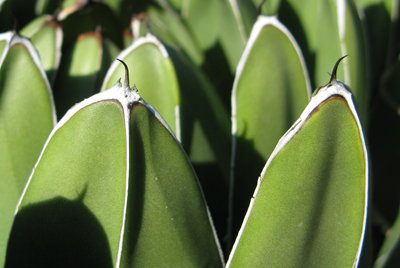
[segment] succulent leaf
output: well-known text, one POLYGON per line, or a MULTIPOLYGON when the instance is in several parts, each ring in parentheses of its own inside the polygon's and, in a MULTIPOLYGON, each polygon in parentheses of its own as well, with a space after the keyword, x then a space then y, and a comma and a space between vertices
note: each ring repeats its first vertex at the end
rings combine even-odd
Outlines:
MULTIPOLYGON (((276 267, 357 267, 363 243, 366 224, 368 197, 368 157, 362 127, 356 111, 352 95, 345 84, 334 79, 314 96, 298 120, 281 139, 263 169, 244 221, 228 261, 227 267, 259 266, 276 267)), ((332 78, 337 73, 335 68, 332 78)))
POLYGON ((95 266, 100 267, 164 266, 207 267, 223 267, 222 259, 209 214, 197 178, 189 161, 172 131, 158 112, 140 97, 135 87, 130 88, 126 80, 124 86, 119 81, 110 89, 95 95, 73 107, 60 121, 50 135, 20 200, 17 210, 8 248, 6 267, 22 267, 28 264, 57 266, 64 265, 75 267, 95 266), (84 245, 84 253, 75 245, 84 245), (55 244, 62 245, 62 250, 58 248, 55 244), (59 239, 65 243, 58 244, 59 239))
POLYGON ((10 33, 1 59, 0 66, 0 205, 0 258, 0 266, 4 263, 7 241, 14 216, 15 207, 22 192, 45 141, 56 121, 53 99, 49 83, 40 62, 38 54, 30 41, 13 33, 10 33))
POLYGON ((250 199, 256 185, 258 175, 274 148, 279 139, 301 114, 308 102, 311 93, 309 80, 300 49, 293 37, 284 25, 280 23, 276 17, 260 16, 255 25, 243 55, 239 63, 232 92, 232 133, 233 137, 231 171, 230 213, 231 235, 235 235, 239 229, 250 199))

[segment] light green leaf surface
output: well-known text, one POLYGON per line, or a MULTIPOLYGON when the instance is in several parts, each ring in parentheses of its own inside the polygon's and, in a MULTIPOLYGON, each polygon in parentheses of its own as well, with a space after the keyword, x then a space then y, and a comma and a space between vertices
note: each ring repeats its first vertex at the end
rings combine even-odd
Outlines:
POLYGON ((99 80, 98 73, 101 67, 101 63, 103 54, 102 37, 98 32, 89 32, 78 37, 75 44, 70 49, 63 57, 54 87, 54 92, 57 111, 59 116, 63 116, 72 106, 86 98, 88 98, 96 92, 96 81, 99 80))
MULTIPOLYGON (((64 36, 63 47, 72 46, 76 39, 79 35, 94 31, 101 28, 102 35, 103 34, 119 47, 123 47, 123 28, 117 16, 109 6, 97 1, 81 1, 71 0, 69 4, 72 2, 82 2, 70 6, 57 13, 57 20, 61 22, 63 29, 64 36)), ((67 5, 66 0, 62 3, 67 5)))
POLYGON ((156 36, 164 42, 168 43, 168 44, 177 46, 183 49, 196 65, 201 65, 204 60, 204 56, 202 51, 194 36, 192 34, 187 28, 180 17, 167 2, 162 1, 163 5, 163 9, 158 9, 154 7, 150 7, 147 11, 150 26, 155 36, 156 36))
POLYGON ((188 28, 203 51, 210 49, 215 43, 219 34, 220 30, 220 24, 219 6, 218 1, 210 0, 190 0, 192 1, 187 1, 182 5, 181 12, 181 16, 186 23, 188 28))
POLYGON ((181 142, 184 149, 191 161, 198 176, 214 222, 221 241, 226 233, 226 223, 228 207, 228 196, 229 174, 231 140, 229 115, 222 102, 211 83, 203 73, 184 55, 171 47, 167 47, 168 52, 173 62, 178 77, 181 100, 180 118, 181 130, 181 142))
POLYGON ((220 26, 219 41, 229 65, 231 73, 234 74, 238 63, 248 40, 249 33, 247 33, 244 22, 239 9, 238 3, 232 2, 228 0, 218 1, 219 5, 220 26))
POLYGON ((311 90, 305 64, 298 45, 286 28, 274 17, 260 16, 254 27, 253 31, 239 64, 232 93, 232 128, 233 140, 232 155, 231 194, 230 199, 233 215, 232 221, 233 227, 233 237, 238 231, 255 187, 260 171, 271 154, 280 138, 296 120, 307 105, 311 90))
POLYGON ((315 84, 322 85, 327 78, 326 70, 340 57, 348 54, 350 56, 344 60, 343 69, 339 68, 339 76, 344 78, 344 82, 349 85, 353 92, 355 97, 357 107, 363 124, 367 124, 367 110, 369 103, 368 72, 368 65, 366 51, 366 41, 363 26, 356 8, 352 0, 344 1, 321 0, 320 4, 319 17, 318 43, 316 50, 315 79, 315 84))
MULTIPOLYGON (((153 35, 147 35, 146 37, 142 37, 118 55, 117 58, 126 62, 128 66, 132 66, 129 76, 130 80, 135 84, 141 95, 144 99, 148 100, 163 117, 172 129, 177 134, 178 140, 180 136, 179 111, 180 98, 179 93, 179 87, 174 66, 164 46, 153 35)), ((112 87, 119 78, 123 76, 124 72, 123 66, 115 60, 107 73, 102 86, 102 90, 112 87)))
POLYGON ((7 48, 11 39, 15 33, 12 31, 7 31, 9 32, 1 33, 0 34, 0 64, 3 60, 6 54, 7 48), (2 53, 5 52, 4 54, 2 53))
MULTIPOLYGON (((203 188, 206 197, 212 198, 215 190, 219 189, 220 193, 227 195, 230 154, 229 116, 222 103, 211 84, 189 59, 179 51, 171 47, 165 47, 153 36, 148 34, 133 43, 133 45, 121 53, 118 57, 134 67, 130 73, 130 79, 137 87, 141 95, 155 107, 169 124, 177 136, 193 164, 203 188)), ((209 199, 210 212, 217 216, 218 227, 226 225, 226 202, 209 199)), ((109 87, 122 75, 123 71, 117 62, 110 69, 108 74, 104 81, 103 88, 109 87)))
POLYGON ((56 121, 53 101, 48 82, 38 56, 33 46, 27 39, 14 35, 9 46, 4 53, 6 53, 0 68, 0 216, 0 266, 4 263, 7 240, 13 219, 16 205, 45 141, 56 121))
MULTIPOLYGON (((334 0, 320 0, 319 5, 319 10, 317 14, 318 18, 318 23, 315 24, 318 26, 317 34, 317 38, 315 52, 315 68, 313 76, 315 85, 323 85, 329 77, 327 73, 331 68, 332 64, 339 58, 345 55, 341 48, 340 42, 339 29, 336 5, 335 6, 334 0)), ((338 67, 338 77, 345 77, 344 72, 344 63, 338 67)))
POLYGON ((334 81, 322 89, 313 98, 299 119, 282 138, 264 168, 246 217, 226 267, 352 267, 357 266, 362 245, 366 222, 368 183, 368 167, 366 147, 361 127, 351 95, 342 83, 334 81))
POLYGON ((219 178, 227 183, 229 168, 229 164, 230 136, 229 131, 230 125, 228 113, 224 108, 222 102, 211 83, 202 72, 198 70, 194 64, 186 57, 171 47, 167 47, 168 52, 174 65, 179 84, 179 88, 181 97, 181 131, 182 137, 181 142, 193 164, 203 164, 218 163, 224 178, 219 178))
MULTIPOLYGON (((258 0, 252 0, 253 4, 258 8, 261 4, 263 4, 261 8, 261 14, 270 16, 275 15, 278 13, 279 7, 282 1, 283 2, 285 1, 283 0, 272 0, 268 1, 258 0)), ((302 1, 303 3, 306 1, 302 1)))
POLYGON ((121 105, 114 101, 103 101, 81 109, 59 128, 51 137, 37 165, 18 210, 9 242, 6 267, 23 267, 29 264, 37 267, 46 266, 58 267, 62 264, 69 267, 113 267, 118 255, 118 248, 124 215, 127 163, 127 145, 124 117, 121 105))
POLYGON ((25 25, 23 29, 21 29, 20 34, 21 35, 29 38, 30 37, 34 35, 37 31, 41 29, 44 24, 50 20, 52 16, 48 15, 42 15, 44 16, 40 16, 31 21, 29 24, 25 25))
POLYGON ((196 176, 187 157, 175 139, 144 105, 137 105, 132 108, 131 115, 131 132, 130 136, 131 162, 130 178, 131 182, 129 193, 127 219, 122 256, 123 267, 221 267, 221 261, 202 195, 196 176))
POLYGON ((71 267, 178 267, 222 267, 222 261, 215 235, 197 178, 187 157, 173 133, 157 111, 140 98, 135 90, 123 87, 118 82, 113 88, 93 96, 71 109, 53 131, 31 176, 29 185, 20 203, 9 243, 6 267, 22 267, 30 265, 58 267, 62 264, 71 267))
POLYGON ((25 27, 21 32, 21 34, 31 39, 31 40, 35 47, 38 51, 41 61, 43 67, 51 84, 53 84, 55 80, 56 74, 60 63, 61 53, 61 48, 63 36, 61 26, 58 22, 54 21, 51 16, 46 15, 40 17, 25 27))
POLYGON ((311 77, 312 85, 315 85, 314 77, 315 63, 315 52, 317 47, 319 35, 318 31, 319 23, 319 7, 321 3, 321 0, 304 0, 300 1, 296 0, 281 0, 278 12, 279 18, 282 22, 292 33, 299 44, 307 64, 308 70, 311 77))
POLYGON ((365 22, 361 21, 357 8, 353 0, 347 0, 344 9, 345 9, 341 16, 344 16, 345 28, 342 34, 342 47, 343 55, 347 54, 349 55, 347 65, 345 65, 345 83, 350 86, 354 94, 358 112, 360 118, 363 123, 364 127, 367 127, 368 117, 370 102, 370 69, 369 62, 367 58, 367 42, 365 28, 365 22))

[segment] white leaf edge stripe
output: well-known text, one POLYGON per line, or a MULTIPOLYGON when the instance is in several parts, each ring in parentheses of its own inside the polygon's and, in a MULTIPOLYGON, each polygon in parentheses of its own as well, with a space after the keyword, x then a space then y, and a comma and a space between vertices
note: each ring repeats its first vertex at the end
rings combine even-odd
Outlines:
POLYGON ((276 156, 293 138, 301 129, 312 113, 325 101, 332 97, 337 96, 341 97, 345 99, 355 120, 358 127, 360 139, 361 138, 364 156, 365 174, 365 201, 364 214, 363 227, 357 254, 352 267, 357 267, 360 257, 365 235, 368 206, 369 171, 368 160, 368 154, 361 124, 354 103, 352 95, 347 89, 345 85, 341 81, 336 81, 330 86, 326 86, 319 91, 316 95, 311 98, 310 102, 305 109, 298 120, 293 125, 283 136, 278 143, 263 169, 257 183, 257 186, 251 199, 249 207, 239 232, 229 257, 226 267, 228 268, 232 261, 237 248, 255 203, 255 200, 260 189, 263 178, 264 178, 269 166, 276 156))
MULTIPOLYGON (((160 122, 170 133, 185 154, 188 162, 190 163, 189 159, 182 147, 182 146, 169 126, 160 114, 153 107, 140 97, 140 95, 132 90, 128 90, 118 81, 112 88, 97 94, 73 106, 57 124, 50 134, 35 165, 21 196, 15 211, 15 215, 17 214, 37 167, 49 143, 56 132, 61 128, 78 112, 82 109, 96 103, 103 101, 116 101, 121 105, 123 109, 126 135, 127 156, 126 177, 126 183, 123 219, 121 230, 116 266, 118 268, 120 267, 123 246, 128 198, 129 180, 129 165, 130 161, 129 158, 130 150, 129 141, 130 111, 134 104, 143 104, 160 122)), ((209 221, 220 256, 223 264, 223 256, 214 225, 207 204, 204 202, 209 221)), ((199 187, 201 190, 200 185, 196 173, 194 172, 199 187)), ((203 200, 205 200, 204 195, 201 189, 203 200)))
MULTIPOLYGON (((55 55, 52 67, 54 68, 54 72, 53 77, 50 78, 53 84, 55 79, 59 68, 62 53, 61 50, 63 39, 63 32, 60 24, 56 22, 56 26, 54 27, 55 35, 55 55)), ((37 33, 53 19, 51 15, 44 15, 42 16, 46 19, 45 20, 42 25, 35 30, 30 36, 26 36, 30 39, 37 33)))
POLYGON ((248 40, 248 36, 246 32, 242 15, 237 0, 229 0, 229 3, 230 5, 235 18, 243 43, 246 44, 248 40))
MULTIPOLYGON (((359 16, 355 19, 358 19, 363 29, 362 36, 363 34, 365 39, 366 32, 365 25, 366 24, 364 11, 360 8, 358 6, 356 2, 352 0, 336 0, 337 14, 337 22, 339 34, 340 43, 341 55, 348 55, 348 50, 349 42, 346 38, 346 30, 349 24, 354 23, 351 19, 350 22, 347 21, 346 16, 347 9, 350 9, 351 16, 359 16)), ((351 75, 351 69, 350 65, 351 57, 343 59, 344 69, 344 80, 347 85, 352 86, 351 75)), ((351 18, 354 19, 354 17, 351 18)))
MULTIPOLYGON (((309 98, 312 95, 311 84, 306 65, 305 60, 301 51, 300 47, 296 41, 294 37, 286 27, 278 20, 277 16, 269 16, 259 15, 257 20, 253 27, 249 40, 245 48, 237 67, 236 74, 233 86, 231 98, 231 117, 232 127, 231 131, 232 137, 232 151, 230 167, 230 172, 231 186, 229 190, 230 194, 230 199, 233 198, 234 172, 234 168, 236 156, 236 147, 237 125, 237 106, 236 97, 238 84, 250 54, 252 51, 253 47, 259 36, 264 27, 268 26, 272 26, 278 29, 288 37, 296 51, 301 64, 303 68, 303 74, 306 81, 306 85, 309 98)), ((233 207, 229 207, 229 215, 231 215, 233 211, 233 207)), ((230 233, 229 229, 227 233, 230 233)), ((229 203, 232 204, 231 200, 229 203)))
MULTIPOLYGON (((169 54, 164 46, 155 36, 148 32, 144 37, 141 37, 136 40, 127 48, 120 52, 120 53, 117 57, 118 59, 123 60, 134 50, 145 44, 152 44, 156 46, 160 51, 164 58, 169 58, 169 54)), ((115 72, 119 65, 120 65, 118 61, 114 61, 108 70, 102 84, 100 92, 106 90, 107 84, 111 77, 115 72)), ((180 104, 178 103, 175 107, 175 122, 176 136, 179 142, 181 140, 181 135, 180 112, 180 104)), ((179 96, 179 92, 175 92, 179 96)))
POLYGON ((27 50, 37 68, 40 73, 43 80, 46 86, 49 99, 51 105, 52 115, 53 126, 55 126, 57 122, 56 112, 55 107, 53 95, 50 85, 49 81, 41 63, 40 59, 39 54, 34 46, 28 38, 23 37, 14 32, 15 31, 11 31, 4 33, 0 34, 0 41, 4 40, 7 42, 0 59, 0 71, 4 61, 7 55, 13 46, 20 44, 24 46, 27 50))
MULTIPOLYGON (((280 30, 289 38, 297 52, 300 61, 303 68, 307 88, 308 96, 310 97, 312 93, 310 80, 305 62, 300 48, 293 36, 287 28, 280 22, 276 16, 266 16, 260 15, 257 20, 254 26, 249 39, 242 56, 238 64, 236 74, 232 91, 231 101, 232 105, 231 111, 232 115, 231 117, 232 125, 232 136, 234 137, 232 143, 232 161, 234 161, 235 155, 236 146, 237 124, 237 109, 236 96, 238 84, 249 56, 252 51, 253 47, 259 36, 263 28, 267 26, 273 26, 280 30)), ((231 161, 231 169, 234 163, 231 161)))
MULTIPOLYGON (((339 33, 340 45, 342 55, 347 55, 348 53, 346 35, 346 5, 347 0, 338 0, 336 1, 337 11, 337 20, 339 33)), ((349 58, 345 58, 344 61, 344 75, 345 79, 344 80, 347 84, 351 86, 352 85, 351 80, 350 69, 349 58)))

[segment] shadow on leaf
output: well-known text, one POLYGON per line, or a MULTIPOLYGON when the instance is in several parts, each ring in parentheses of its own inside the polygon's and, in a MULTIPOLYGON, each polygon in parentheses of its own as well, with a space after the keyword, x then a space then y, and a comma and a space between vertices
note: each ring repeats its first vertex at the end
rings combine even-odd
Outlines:
POLYGON ((19 211, 14 220, 8 244, 5 268, 14 267, 113 267, 111 253, 108 240, 105 231, 96 217, 83 203, 83 195, 75 200, 69 200, 63 197, 58 197, 45 201, 26 206, 19 211))

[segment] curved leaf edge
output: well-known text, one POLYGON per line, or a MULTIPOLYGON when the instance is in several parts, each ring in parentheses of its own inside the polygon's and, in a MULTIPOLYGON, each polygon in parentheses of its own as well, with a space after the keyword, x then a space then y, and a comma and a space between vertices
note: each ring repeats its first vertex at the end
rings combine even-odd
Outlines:
POLYGON ((316 95, 311 98, 310 102, 305 109, 298 120, 293 125, 282 137, 275 148, 263 169, 258 179, 256 188, 250 202, 249 207, 244 219, 241 227, 228 259, 226 266, 228 268, 231 264, 237 248, 245 228, 250 216, 263 180, 270 164, 277 155, 291 140, 301 129, 304 124, 312 114, 319 106, 332 97, 337 96, 342 97, 347 103, 358 127, 364 153, 364 158, 366 170, 365 173, 365 202, 362 235, 354 262, 353 267, 357 267, 359 262, 364 241, 367 222, 368 200, 369 183, 368 185, 369 177, 368 153, 361 123, 355 107, 352 93, 348 90, 346 85, 340 81, 335 81, 337 83, 332 86, 329 84, 321 89, 316 95))
MULTIPOLYGON (((94 95, 87 99, 73 106, 57 124, 53 129, 48 138, 33 169, 21 196, 15 211, 15 216, 18 212, 27 190, 35 172, 49 143, 56 132, 61 128, 77 113, 82 109, 90 105, 103 101, 114 101, 121 105, 123 110, 126 134, 127 157, 126 184, 125 195, 123 221, 122 224, 117 257, 116 262, 116 267, 120 267, 121 263, 123 244, 128 203, 129 179, 129 162, 130 164, 129 153, 130 147, 129 140, 130 110, 134 105, 141 104, 145 106, 160 122, 170 133, 179 145, 186 157, 189 164, 192 165, 182 146, 172 130, 163 118, 161 114, 152 106, 142 99, 139 94, 135 91, 135 87, 131 89, 125 85, 123 87, 119 80, 117 83, 110 89, 94 95)), ((206 210, 215 241, 217 246, 222 263, 224 265, 222 250, 220 246, 218 238, 209 209, 205 201, 204 194, 202 190, 196 174, 195 174, 205 205, 206 210)))
POLYGON ((42 78, 45 83, 49 97, 50 102, 52 111, 53 125, 56 125, 57 121, 54 99, 50 84, 43 67, 41 63, 39 54, 34 46, 28 38, 23 37, 14 32, 15 31, 10 31, 0 35, 0 40, 6 40, 7 43, 4 49, 0 59, 0 68, 1 68, 6 57, 8 53, 12 48, 12 47, 16 45, 20 45, 24 46, 27 50, 36 66, 40 73, 42 78))

